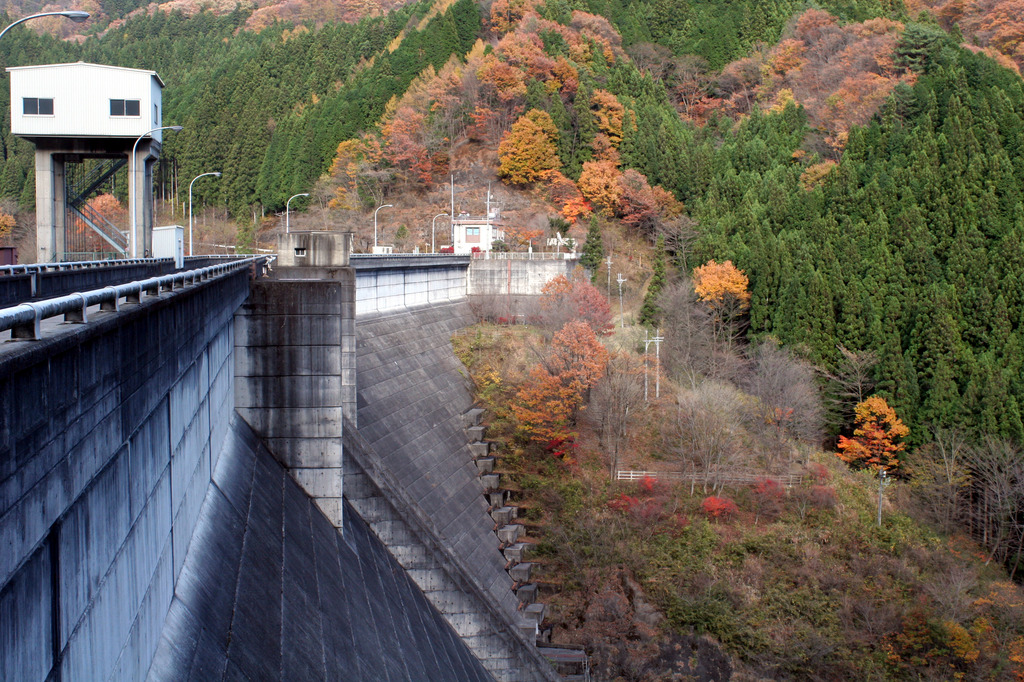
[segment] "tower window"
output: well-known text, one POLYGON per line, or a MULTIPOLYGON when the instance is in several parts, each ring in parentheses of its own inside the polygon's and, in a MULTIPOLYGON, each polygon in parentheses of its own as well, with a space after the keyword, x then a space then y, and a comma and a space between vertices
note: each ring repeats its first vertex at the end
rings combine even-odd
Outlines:
POLYGON ((53 115, 54 111, 53 98, 23 98, 23 115, 53 115))
POLYGON ((140 115, 140 101, 138 100, 110 99, 110 116, 129 116, 136 117, 140 115))

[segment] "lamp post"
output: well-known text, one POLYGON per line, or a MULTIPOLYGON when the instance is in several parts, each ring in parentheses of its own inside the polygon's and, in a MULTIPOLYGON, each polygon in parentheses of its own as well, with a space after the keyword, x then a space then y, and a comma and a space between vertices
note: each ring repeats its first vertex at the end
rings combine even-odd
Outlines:
POLYGON ((435 242, 435 233, 436 221, 437 217, 445 216, 449 214, 444 213, 440 213, 435 215, 432 222, 432 238, 431 245, 432 249, 431 253, 436 253, 435 242))
POLYGON ((221 177, 221 172, 208 172, 195 177, 191 182, 189 186, 189 256, 193 256, 193 211, 192 188, 195 181, 202 177, 211 176, 221 177))
POLYGON ((182 126, 174 125, 176 126, 165 126, 154 128, 139 136, 133 145, 131 160, 130 185, 129 191, 131 218, 131 232, 132 258, 137 258, 137 229, 135 189, 135 161, 137 146, 141 139, 159 130, 171 130, 176 132, 183 130, 182 126))
POLYGON ((308 197, 310 193, 300 193, 290 197, 286 203, 286 233, 290 233, 290 202, 295 198, 304 196, 308 197))
POLYGON ((382 208, 389 207, 393 207, 393 205, 382 205, 377 208, 374 213, 374 253, 376 253, 377 243, 377 214, 382 208))
POLYGON ((10 24, 0 32, 0 38, 15 26, 29 20, 47 16, 62 16, 71 20, 76 23, 82 23, 91 16, 88 12, 73 10, 68 10, 64 11, 57 11, 38 13, 24 17, 15 21, 10 24))

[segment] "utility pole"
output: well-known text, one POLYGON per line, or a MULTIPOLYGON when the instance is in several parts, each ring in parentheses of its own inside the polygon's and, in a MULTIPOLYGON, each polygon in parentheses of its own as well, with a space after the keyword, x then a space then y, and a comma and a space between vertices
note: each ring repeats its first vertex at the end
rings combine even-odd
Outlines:
POLYGON ((645 401, 648 401, 648 347, 653 342, 656 346, 656 398, 660 397, 660 343, 665 339, 660 334, 660 328, 654 337, 649 337, 649 331, 645 329, 644 378, 644 395, 645 401))
POLYGON ((621 273, 617 273, 617 279, 619 292, 620 308, 620 328, 624 328, 623 300, 622 297, 622 284, 628 280, 622 277, 621 273))
POLYGON ((612 259, 610 253, 606 260, 607 270, 607 295, 610 300, 610 290, 611 274, 612 259))
POLYGON ((656 331, 656 335, 653 340, 654 340, 656 347, 656 399, 660 397, 660 343, 665 339, 660 334, 660 328, 656 331))
POLYGON ((877 517, 877 524, 880 528, 882 519, 882 513, 883 491, 886 484, 886 471, 883 467, 880 472, 879 479, 878 504, 877 517))

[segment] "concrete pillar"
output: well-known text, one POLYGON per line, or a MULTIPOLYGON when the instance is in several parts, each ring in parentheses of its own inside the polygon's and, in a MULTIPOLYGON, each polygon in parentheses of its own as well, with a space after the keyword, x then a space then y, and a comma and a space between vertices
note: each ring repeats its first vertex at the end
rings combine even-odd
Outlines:
MULTIPOLYGON (((154 222, 153 211, 153 166, 159 157, 160 143, 145 137, 137 146, 134 162, 134 174, 132 172, 132 160, 129 158, 129 175, 134 175, 130 182, 134 182, 135 201, 128 210, 134 211, 138 234, 138 246, 136 255, 140 258, 152 256, 152 230, 154 222)), ((129 258, 133 251, 129 248, 129 258)))
POLYGON ((63 252, 64 232, 64 164, 60 157, 43 148, 37 147, 35 154, 37 238, 36 262, 56 262, 63 252))
POLYGON ((251 296, 236 317, 236 409, 338 529, 342 528, 342 427, 345 415, 354 422, 356 409, 355 360, 355 275, 348 263, 350 233, 294 233, 280 236, 277 263, 270 278, 253 282, 251 296))

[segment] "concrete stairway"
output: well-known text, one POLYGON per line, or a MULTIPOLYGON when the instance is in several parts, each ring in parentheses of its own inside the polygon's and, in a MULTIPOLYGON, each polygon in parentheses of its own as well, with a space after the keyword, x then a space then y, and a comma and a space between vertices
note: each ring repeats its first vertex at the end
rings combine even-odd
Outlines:
POLYGON ((546 611, 544 604, 537 603, 538 585, 530 580, 534 564, 526 561, 532 544, 522 541, 526 528, 518 521, 518 507, 509 503, 509 491, 501 487, 501 473, 495 470, 498 462, 491 443, 485 440, 486 427, 482 423, 484 409, 474 407, 463 414, 463 422, 484 494, 489 506, 489 513, 494 523, 494 531, 498 541, 498 546, 506 558, 506 569, 513 581, 513 589, 519 602, 519 608, 525 619, 525 627, 531 637, 536 638, 540 631, 546 611))

